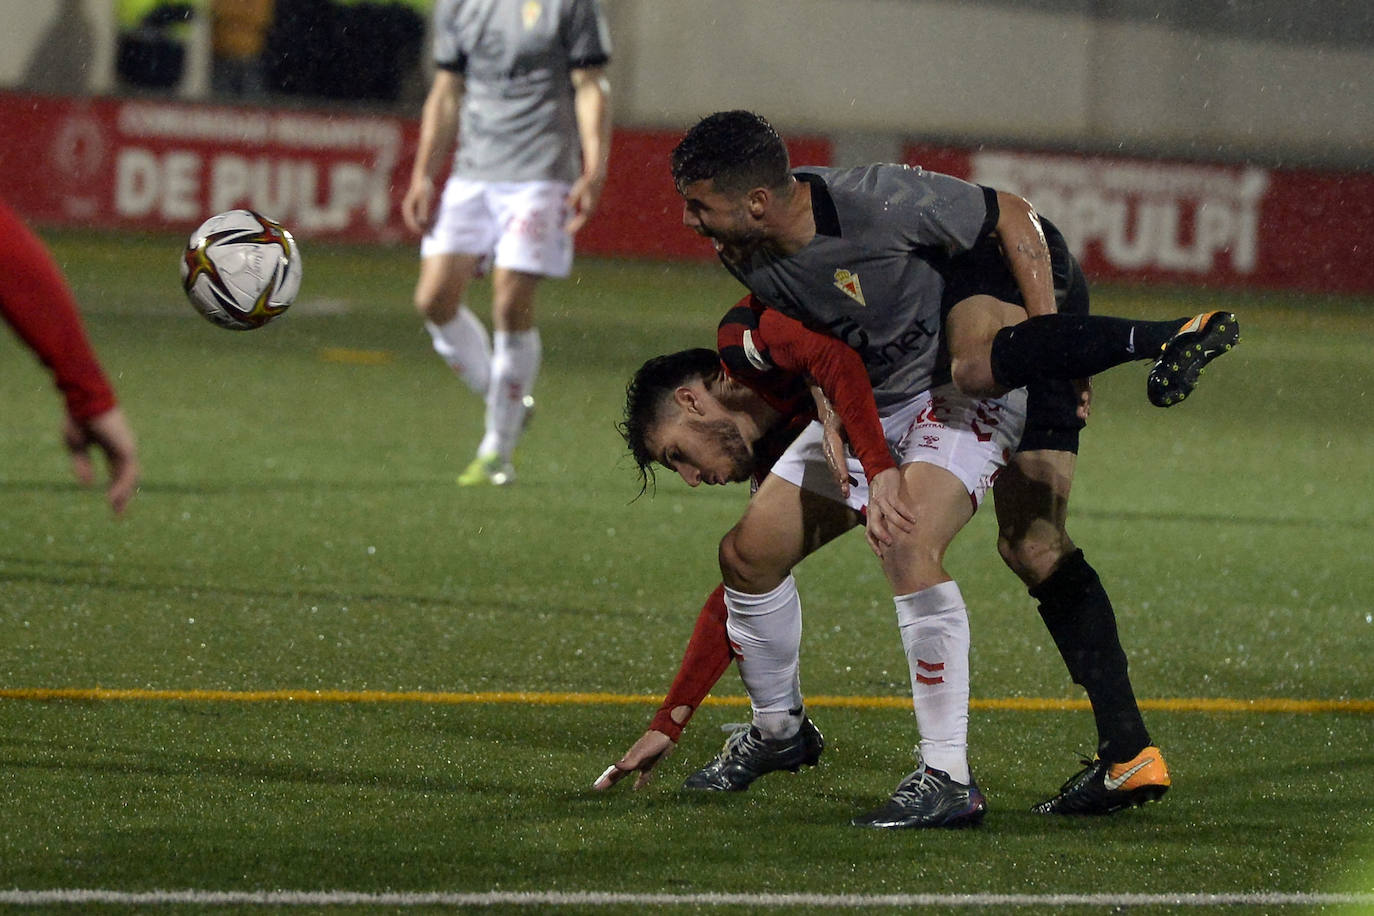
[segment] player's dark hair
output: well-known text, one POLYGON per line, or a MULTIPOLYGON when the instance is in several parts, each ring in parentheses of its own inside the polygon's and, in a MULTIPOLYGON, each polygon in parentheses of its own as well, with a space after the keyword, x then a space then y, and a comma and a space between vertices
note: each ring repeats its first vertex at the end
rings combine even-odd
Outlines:
POLYGON ((695 348, 652 358, 643 364, 627 385, 624 420, 617 424, 617 429, 626 441, 637 467, 641 484, 640 495, 644 494, 655 480, 653 466, 656 458, 650 451, 646 441, 649 433, 662 418, 677 388, 699 380, 708 385, 715 381, 722 371, 718 354, 711 349, 695 348))
POLYGON ((671 157, 672 176, 679 191, 696 181, 711 180, 717 191, 728 194, 739 194, 756 187, 779 188, 790 179, 790 162, 786 146, 771 124, 760 115, 744 110, 716 112, 704 118, 691 128, 673 150, 671 157))

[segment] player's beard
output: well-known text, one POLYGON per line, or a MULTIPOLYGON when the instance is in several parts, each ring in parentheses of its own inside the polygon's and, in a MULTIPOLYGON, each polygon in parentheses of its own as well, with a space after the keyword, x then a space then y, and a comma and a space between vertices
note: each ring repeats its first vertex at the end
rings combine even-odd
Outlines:
POLYGON ((693 420, 692 425, 712 441, 723 455, 728 463, 727 482, 742 482, 751 479, 754 467, 754 457, 750 448, 734 423, 725 419, 716 420, 693 420))
POLYGON ((730 227, 718 229, 703 229, 702 234, 713 242, 719 254, 729 261, 734 262, 742 261, 765 241, 766 234, 762 227, 753 224, 746 218, 743 208, 740 208, 730 227))

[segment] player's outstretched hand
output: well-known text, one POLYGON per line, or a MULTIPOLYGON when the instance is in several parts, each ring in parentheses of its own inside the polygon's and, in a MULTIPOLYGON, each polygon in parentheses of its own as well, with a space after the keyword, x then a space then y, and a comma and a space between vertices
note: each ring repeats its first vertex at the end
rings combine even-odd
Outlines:
POLYGON ((675 742, 665 733, 650 729, 643 734, 620 760, 608 767, 593 784, 594 790, 603 791, 609 789, 630 773, 639 773, 632 786, 636 791, 649 783, 654 767, 674 750, 675 742))
POLYGON ((62 434, 63 440, 71 456, 73 473, 82 485, 89 486, 95 481, 95 471, 90 452, 92 445, 105 454, 111 480, 107 489, 107 499, 116 515, 121 514, 137 488, 139 473, 136 439, 121 409, 115 407, 89 420, 77 421, 69 416, 65 419, 62 434))
POLYGON ((869 483, 869 500, 866 527, 866 538, 876 555, 881 558, 886 548, 892 544, 898 532, 909 533, 915 525, 915 514, 905 502, 902 493, 902 480, 900 471, 894 467, 878 473, 869 483))

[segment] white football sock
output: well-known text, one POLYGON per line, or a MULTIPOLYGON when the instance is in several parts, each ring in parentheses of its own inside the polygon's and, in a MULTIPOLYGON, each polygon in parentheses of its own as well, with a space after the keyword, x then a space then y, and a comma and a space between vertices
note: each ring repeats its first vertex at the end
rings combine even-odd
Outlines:
POLYGON ((801 635, 801 605, 794 578, 789 574, 780 585, 766 594, 753 595, 725 587, 724 595, 727 612, 727 634, 737 655, 738 669, 753 708, 753 723, 765 737, 777 740, 793 737, 800 728, 803 704, 799 676, 799 655, 801 635))
POLYGON ((466 306, 460 305, 453 319, 441 325, 426 320, 425 325, 431 336, 435 350, 471 390, 479 394, 486 394, 491 373, 492 352, 490 338, 486 327, 466 306))
POLYGON ((541 363, 542 347, 538 329, 519 332, 495 331, 490 384, 487 390, 485 435, 478 449, 478 455, 498 455, 503 461, 509 461, 523 428, 527 409, 523 398, 532 393, 541 363))
POLYGON ((921 738, 920 751, 926 765, 947 772, 956 782, 969 783, 970 774, 967 758, 970 635, 967 609, 956 582, 950 581, 913 593, 894 598, 901 637, 910 668, 914 707, 921 738))

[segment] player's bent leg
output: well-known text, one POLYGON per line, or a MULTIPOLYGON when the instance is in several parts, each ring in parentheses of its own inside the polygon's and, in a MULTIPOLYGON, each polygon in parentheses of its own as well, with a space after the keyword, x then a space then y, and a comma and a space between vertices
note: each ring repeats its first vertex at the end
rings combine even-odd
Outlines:
POLYGON ((422 317, 436 352, 474 393, 485 395, 490 377, 491 341, 486 326, 462 303, 466 290, 477 268, 477 258, 468 255, 440 254, 423 257, 415 293, 415 306, 422 317))
POLYGON ((1189 396, 1206 364, 1232 349, 1239 340, 1239 326, 1234 314, 1217 310, 1186 319, 1146 321, 1099 315, 1054 314, 1038 316, 1003 327, 995 333, 988 355, 992 378, 1005 389, 1014 389, 1042 381, 1084 379, 1133 360, 1155 360, 1147 382, 1147 395, 1156 406, 1167 407, 1189 396))
POLYGON ((1066 530, 1068 500, 1076 465, 1076 454, 1066 451, 1036 450, 1016 453, 998 477, 993 487, 994 503, 998 526, 998 551, 1005 564, 1029 589, 1043 583, 1062 560, 1076 549, 1066 530))
POLYGON ((854 826, 891 829, 975 826, 986 812, 986 802, 970 773, 967 758, 969 679, 968 657, 970 641, 967 609, 958 587, 943 569, 943 558, 950 541, 972 516, 975 503, 965 483, 946 468, 914 461, 902 467, 904 496, 917 514, 913 530, 897 539, 884 558, 884 567, 897 595, 894 599, 903 646, 908 659, 920 742, 917 770, 906 776, 883 806, 853 819, 854 826))
POLYGON ((1010 568, 1025 582, 1074 682, 1086 689, 1098 732, 1098 756, 1065 783, 1058 794, 1033 809, 1043 813, 1107 813, 1162 796, 1169 786, 1168 769, 1146 730, 1129 678, 1127 657, 1120 643, 1112 604, 1098 577, 1064 529, 1076 456, 1071 452, 1046 449, 1018 453, 995 483, 994 491, 999 527, 999 552, 1010 568), (1132 770, 1143 754, 1155 761, 1132 770))
POLYGON ((861 520, 858 513, 841 503, 821 496, 770 473, 752 497, 741 519, 722 539, 719 550, 720 567, 726 587, 758 595, 776 588, 802 559, 833 539, 857 526, 861 520))
MULTIPOLYGON (((473 392, 488 398, 492 376, 492 342, 486 327, 463 303, 467 288, 477 273, 482 259, 477 255, 458 253, 433 253, 422 256, 420 274, 414 296, 415 306, 424 319, 435 351, 473 392)), ((471 463, 456 479, 460 486, 491 483, 504 484, 513 480, 513 470, 492 454, 471 463)))
POLYGON ((817 762, 824 744, 819 732, 804 716, 799 673, 801 609, 795 581, 789 575, 779 587, 764 595, 750 595, 725 589, 726 631, 753 709, 753 724, 726 727, 732 733, 721 752, 704 767, 688 777, 683 787, 691 790, 742 791, 757 777, 779 769, 794 771, 817 762))
MULTIPOLYGON (((752 630, 753 638, 745 635, 757 621, 742 625, 737 620, 738 614, 731 610, 731 621, 727 625, 741 678, 745 683, 754 710, 752 722, 724 726, 729 735, 720 752, 704 766, 690 775, 683 784, 684 790, 743 791, 758 777, 777 770, 796 772, 803 766, 815 766, 824 748, 823 736, 805 713, 800 690, 798 655, 786 656, 786 646, 768 645, 757 627, 752 630), (770 710, 759 708, 771 696, 778 708, 770 710), (775 683, 769 684, 763 677, 772 674, 775 683)), ((800 634, 800 605, 774 607, 769 615, 784 618, 784 626, 795 620, 798 639, 800 634)))
POLYGON ((801 723, 803 707, 799 665, 802 623, 802 608, 795 580, 789 574, 778 587, 766 593, 755 595, 725 587, 724 598, 727 612, 726 632, 751 703, 754 725, 766 738, 787 739, 795 735, 801 723))
POLYGON ((519 439, 529 421, 534 405, 533 390, 542 362, 542 340, 534 325, 534 298, 540 279, 540 275, 498 267, 493 272, 493 342, 489 383, 486 389, 486 409, 484 435, 478 447, 476 458, 459 479, 461 485, 488 483, 502 485, 515 481, 513 455, 519 439))
POLYGON ((945 553, 952 539, 972 517, 975 506, 965 483, 949 470, 925 462, 911 461, 901 467, 903 497, 916 519, 910 530, 897 533, 881 564, 895 594, 913 593, 951 579, 942 566, 945 553))
POLYGON ((497 266, 492 273, 492 293, 493 327, 498 331, 518 332, 531 330, 534 326, 535 310, 535 298, 542 275, 497 266))
POLYGON ((805 555, 857 524, 859 515, 841 504, 819 497, 771 474, 751 501, 743 519, 722 539, 721 564, 726 583, 727 630, 753 711, 752 724, 727 727, 731 733, 718 755, 685 781, 684 789, 743 792, 757 777, 776 770, 796 771, 817 762, 825 744, 822 735, 804 713, 799 674, 801 604, 790 571, 805 555))
POLYGON ((975 397, 996 397, 1010 390, 997 382, 992 370, 991 351, 993 339, 1002 328, 1020 323, 1028 317, 1022 307, 980 293, 964 299, 954 305, 947 314, 944 323, 946 342, 950 353, 952 381, 963 394, 975 397))
POLYGON ((419 276, 414 293, 414 303, 417 310, 425 320, 441 325, 453 319, 472 279, 476 276, 481 259, 478 255, 456 253, 426 255, 421 258, 419 276))

